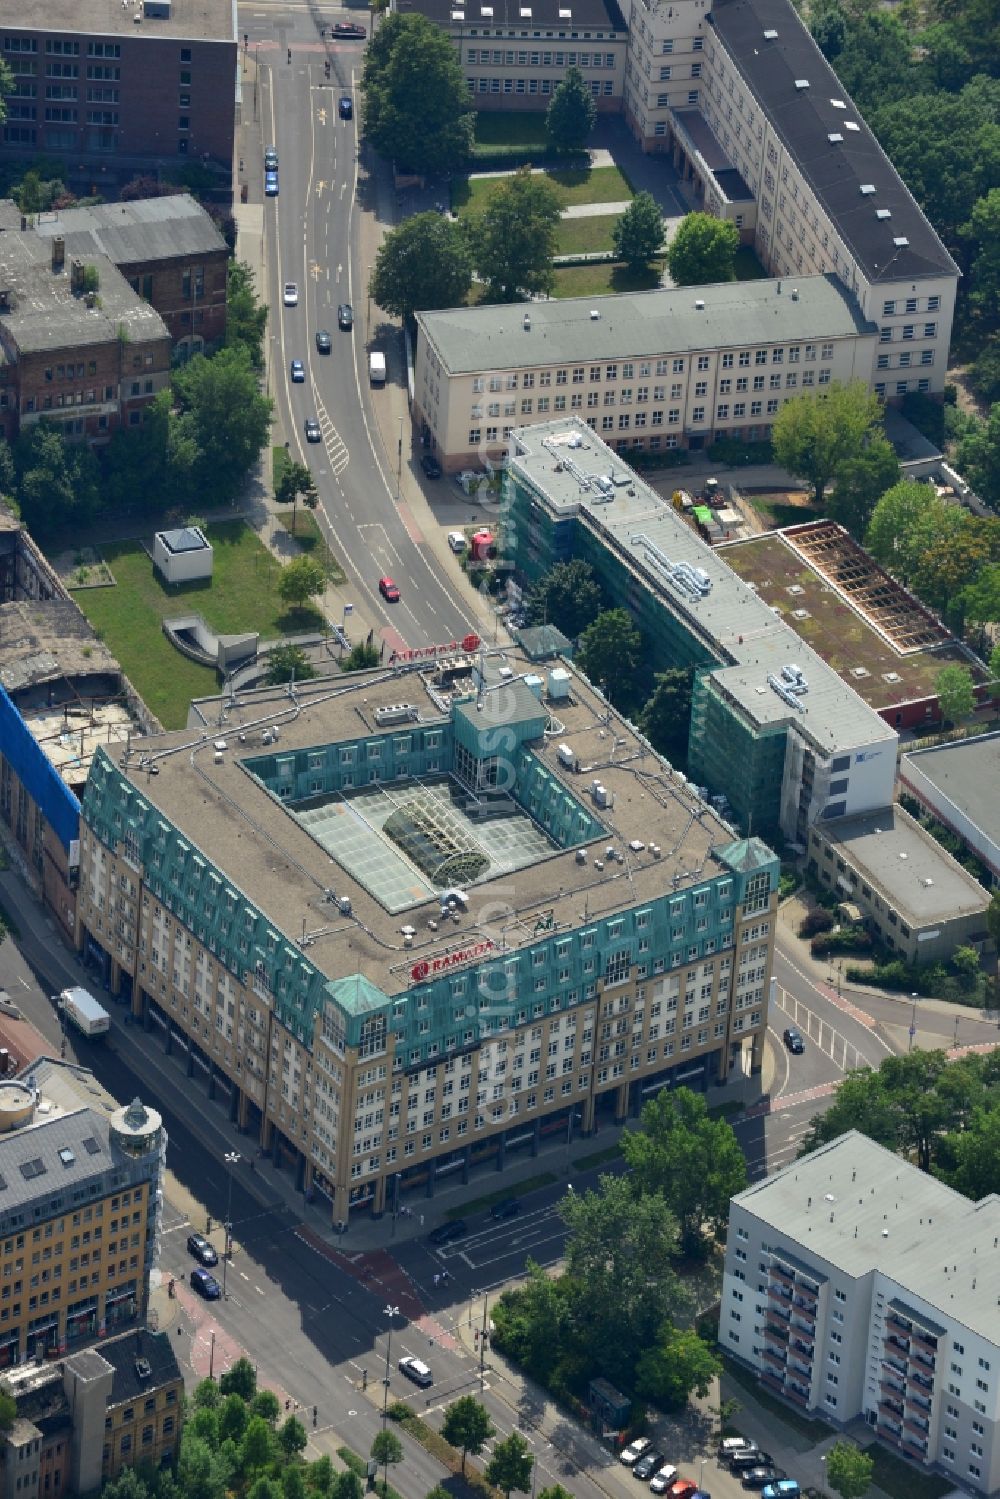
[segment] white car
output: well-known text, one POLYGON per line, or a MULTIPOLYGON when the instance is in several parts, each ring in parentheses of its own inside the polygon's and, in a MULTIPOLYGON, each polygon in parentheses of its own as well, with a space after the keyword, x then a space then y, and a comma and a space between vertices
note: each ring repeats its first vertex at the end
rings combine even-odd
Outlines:
POLYGON ((298 288, 295 282, 284 283, 283 294, 283 302, 286 307, 294 307, 298 305, 298 288))
POLYGON ((677 1467, 669 1464, 662 1467, 652 1478, 649 1483, 650 1490, 655 1494, 663 1494, 670 1487, 677 1475, 677 1467))
POLYGON ((447 537, 448 544, 453 553, 459 554, 466 550, 467 545, 467 541, 463 532, 459 531, 450 531, 447 537))
POLYGON ((639 1437, 623 1450, 620 1456, 620 1461, 625 1465, 630 1467, 634 1465, 643 1454, 651 1445, 651 1439, 647 1437, 639 1437))

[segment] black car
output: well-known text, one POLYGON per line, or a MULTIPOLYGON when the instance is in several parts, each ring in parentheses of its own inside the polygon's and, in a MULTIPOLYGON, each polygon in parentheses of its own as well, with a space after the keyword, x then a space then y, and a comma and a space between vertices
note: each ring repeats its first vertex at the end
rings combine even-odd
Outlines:
POLYGON ((631 1470, 634 1477, 642 1481, 647 1482, 656 1474, 663 1465, 665 1458, 664 1454, 652 1448, 641 1455, 631 1470))
POLYGON ((420 463, 424 473, 430 480, 435 480, 441 477, 442 471, 441 465, 435 457, 428 453, 421 455, 420 463))
POLYGON ((338 38, 366 39, 367 32, 365 27, 354 23, 342 22, 333 24, 332 31, 333 35, 338 38))
POLYGON ((795 1028, 791 1027, 785 1029, 783 1033, 783 1040, 786 1047, 790 1053, 798 1055, 803 1054, 805 1049, 804 1040, 800 1032, 795 1028))
POLYGON ((434 1228, 429 1235, 429 1241, 436 1246, 445 1245, 464 1237, 468 1231, 467 1225, 464 1220, 457 1219, 451 1221, 447 1221, 434 1228))
POLYGON ((322 354, 329 354, 332 349, 332 339, 330 333, 325 330, 319 330, 316 334, 316 344, 318 352, 322 354))
POLYGON ((498 1221, 512 1218, 518 1215, 521 1209, 520 1199, 514 1198, 507 1198, 493 1205, 490 1212, 491 1218, 498 1221))
POLYGON ((321 429, 318 421, 314 418, 306 418, 304 424, 305 435, 307 443, 318 443, 322 441, 321 429))
POLYGON ((771 1454, 758 1450, 745 1450, 735 1454, 730 1460, 730 1469, 741 1476, 743 1471, 749 1471, 754 1468, 774 1465, 771 1454))
POLYGON ((187 1239, 187 1250, 204 1266, 212 1267, 218 1264, 218 1253, 209 1240, 200 1233, 192 1232, 187 1239))
POLYGON ((740 1477, 743 1488, 760 1490, 777 1479, 778 1475, 774 1469, 767 1465, 760 1464, 742 1472, 740 1477))
POLYGON ((353 117, 353 103, 350 96, 343 95, 339 98, 338 109, 340 118, 344 120, 351 120, 353 117))
POLYGON ((345 303, 338 304, 338 327, 344 331, 350 331, 353 327, 354 316, 352 305, 345 303))

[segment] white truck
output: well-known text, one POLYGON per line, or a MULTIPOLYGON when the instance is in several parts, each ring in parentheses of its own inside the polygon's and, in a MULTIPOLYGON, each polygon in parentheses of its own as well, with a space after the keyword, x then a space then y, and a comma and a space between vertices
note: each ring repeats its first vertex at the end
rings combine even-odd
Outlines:
POLYGON ((69 1021, 80 1033, 89 1039, 94 1039, 108 1032, 110 1028, 110 1016, 100 1003, 86 990, 78 986, 65 989, 57 998, 56 1003, 65 1020, 69 1021))
POLYGON ((384 353, 377 351, 372 351, 369 357, 369 368, 370 384, 377 387, 384 386, 386 382, 387 372, 386 359, 384 353))

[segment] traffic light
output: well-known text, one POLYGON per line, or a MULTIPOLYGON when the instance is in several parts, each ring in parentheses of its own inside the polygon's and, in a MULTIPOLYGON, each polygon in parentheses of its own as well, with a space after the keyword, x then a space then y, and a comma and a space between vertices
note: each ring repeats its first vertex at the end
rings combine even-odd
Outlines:
POLYGON ((314 1404, 312 1415, 314 1429, 317 1425, 318 1421, 318 1407, 314 1404))
POLYGON ((331 75, 331 65, 329 60, 327 60, 324 65, 325 69, 325 75, 328 80, 331 75))

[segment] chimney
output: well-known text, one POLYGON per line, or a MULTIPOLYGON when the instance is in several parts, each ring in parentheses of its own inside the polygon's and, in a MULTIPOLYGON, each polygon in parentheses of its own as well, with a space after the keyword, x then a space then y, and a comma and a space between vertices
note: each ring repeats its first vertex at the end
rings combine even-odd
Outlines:
POLYGON ((52 237, 51 256, 51 268, 54 273, 59 273, 63 271, 65 266, 65 239, 61 234, 52 237))
POLYGON ((71 263, 71 288, 74 294, 82 292, 84 284, 84 266, 82 261, 78 259, 74 259, 71 263))

